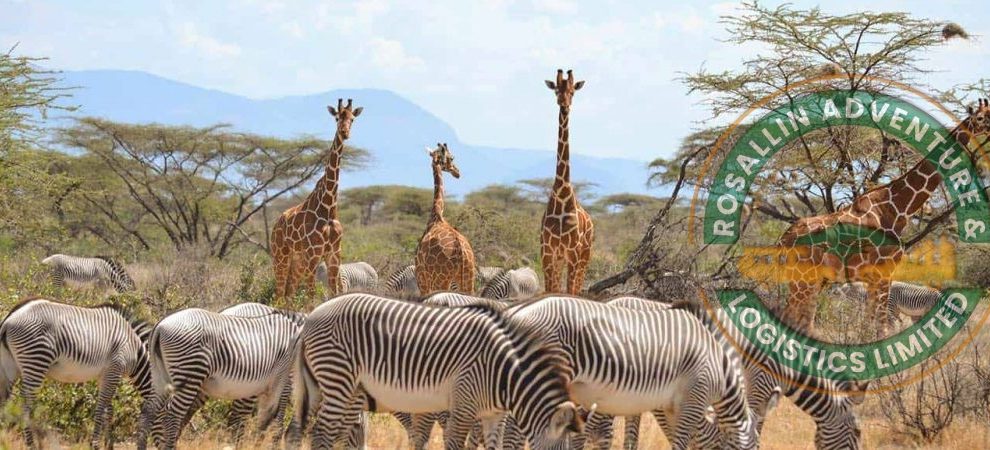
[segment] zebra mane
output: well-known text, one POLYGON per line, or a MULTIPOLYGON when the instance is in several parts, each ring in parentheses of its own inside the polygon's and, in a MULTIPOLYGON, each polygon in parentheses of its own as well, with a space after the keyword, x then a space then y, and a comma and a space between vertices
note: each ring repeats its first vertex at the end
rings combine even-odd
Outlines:
POLYGON ((487 297, 490 295, 497 285, 508 284, 511 270, 503 270, 490 280, 483 288, 481 292, 481 297, 487 297))
POLYGON ((516 320, 511 320, 511 314, 505 312, 504 307, 497 302, 489 299, 479 299, 479 301, 455 308, 473 310, 491 317, 495 324, 510 340, 520 356, 538 352, 545 354, 552 371, 568 389, 573 376, 573 371, 567 354, 561 346, 547 341, 545 332, 539 328, 516 320))

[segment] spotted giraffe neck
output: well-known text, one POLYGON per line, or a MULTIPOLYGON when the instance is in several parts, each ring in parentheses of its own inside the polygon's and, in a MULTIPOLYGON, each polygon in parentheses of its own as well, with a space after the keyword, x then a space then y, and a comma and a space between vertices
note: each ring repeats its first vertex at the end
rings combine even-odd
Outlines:
POLYGON ((343 139, 338 131, 335 135, 330 148, 328 157, 326 162, 324 174, 318 182, 316 187, 307 200, 307 210, 315 211, 318 218, 326 218, 335 219, 337 216, 337 201, 339 181, 339 175, 343 150, 343 139))
POLYGON ((444 221, 443 212, 444 214, 444 190, 442 170, 438 164, 432 164, 432 168, 434 181, 434 194, 433 203, 431 211, 430 224, 444 221))
MULTIPOLYGON (((895 222, 901 222, 896 218, 908 218, 920 210, 937 188, 942 181, 941 174, 938 169, 939 164, 947 170, 951 170, 965 157, 954 152, 946 152, 941 155, 938 160, 934 161, 924 158, 903 174, 886 185, 877 189, 887 188, 892 199, 892 211, 895 215, 895 222), (903 204, 896 201, 899 194, 913 194, 907 203, 903 204)), ((968 132, 970 117, 963 121, 951 133, 962 149, 968 154, 967 146, 971 137, 968 132)))
POLYGON ((555 179, 553 184, 555 193, 558 188, 570 184, 569 142, 569 109, 561 105, 559 112, 559 120, 557 150, 557 162, 555 179))

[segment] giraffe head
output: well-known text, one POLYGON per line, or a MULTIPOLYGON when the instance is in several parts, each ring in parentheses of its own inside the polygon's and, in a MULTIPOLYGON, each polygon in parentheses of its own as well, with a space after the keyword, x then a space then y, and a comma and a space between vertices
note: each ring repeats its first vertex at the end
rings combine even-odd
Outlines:
POLYGON ((972 106, 967 107, 968 118, 966 119, 968 131, 971 135, 975 136, 990 133, 990 99, 978 99, 978 104, 976 108, 972 106))
POLYGON ((572 70, 567 70, 567 76, 565 79, 563 70, 558 69, 556 77, 556 81, 545 80, 546 85, 552 90, 554 90, 557 98, 557 102, 559 106, 565 109, 569 109, 575 92, 583 87, 584 81, 575 81, 572 70))
POLYGON ((337 108, 328 105, 327 108, 330 114, 335 118, 337 125, 337 132, 341 137, 343 139, 348 140, 352 121, 361 114, 363 107, 352 108, 352 99, 348 99, 346 106, 343 103, 343 99, 339 98, 337 108))
POLYGON ((459 169, 457 167, 454 163, 454 157, 446 143, 438 143, 436 149, 431 149, 428 147, 426 149, 432 160, 433 165, 440 168, 441 171, 445 171, 451 174, 455 178, 459 179, 460 175, 459 169))

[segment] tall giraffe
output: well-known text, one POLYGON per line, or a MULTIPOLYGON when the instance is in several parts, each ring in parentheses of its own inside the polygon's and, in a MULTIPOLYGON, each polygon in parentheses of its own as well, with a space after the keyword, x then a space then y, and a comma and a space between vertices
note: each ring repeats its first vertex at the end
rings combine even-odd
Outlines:
POLYGON ((326 161, 325 172, 304 202, 283 212, 274 225, 271 237, 271 246, 276 283, 275 299, 284 299, 295 295, 301 283, 312 293, 315 287, 315 271, 321 260, 326 263, 327 275, 331 285, 331 295, 342 291, 339 269, 341 260, 340 247, 343 229, 338 217, 337 197, 341 160, 344 148, 344 141, 349 138, 352 121, 362 113, 363 107, 352 108, 352 100, 348 99, 345 107, 342 99, 338 99, 338 107, 327 106, 329 113, 336 121, 336 132, 326 161))
POLYGON ((567 294, 577 294, 581 290, 589 261, 594 237, 594 226, 588 213, 579 205, 574 188, 570 180, 569 143, 569 113, 573 95, 583 86, 584 81, 575 81, 571 70, 567 70, 567 79, 563 74, 563 70, 558 69, 555 82, 546 79, 546 85, 555 92, 559 109, 559 118, 556 173, 546 210, 542 220, 541 241, 541 257, 545 280, 546 293, 561 293, 561 272, 567 267, 567 294))
MULTIPOLYGON (((888 184, 874 188, 855 198, 852 203, 831 213, 797 220, 781 236, 777 245, 788 247, 812 244, 811 252, 806 259, 817 265, 830 268, 844 275, 847 282, 858 281, 867 283, 867 299, 866 318, 869 323, 877 323, 877 337, 887 337, 892 320, 887 307, 892 272, 905 253, 901 243, 902 233, 912 216, 920 210, 943 181, 934 163, 924 159, 888 184), (825 236, 826 232, 835 235, 829 242, 815 242, 814 236, 825 236), (840 242, 844 238, 859 241, 852 245, 840 242), (862 245, 867 240, 874 243, 862 245)), ((823 281, 793 281, 789 285, 789 297, 781 319, 792 326, 812 333, 817 304, 814 299, 823 286, 823 281)), ((990 133, 990 100, 980 99, 977 108, 968 107, 968 116, 951 133, 964 149, 972 138, 990 133)))
POLYGON ((443 172, 448 172, 455 178, 460 178, 460 173, 454 162, 454 157, 446 143, 438 143, 438 148, 427 151, 430 156, 434 183, 434 198, 428 225, 418 245, 415 263, 415 273, 418 286, 422 296, 441 290, 451 290, 455 284, 459 292, 472 294, 474 289, 475 267, 474 253, 468 240, 444 219, 444 197, 443 172))

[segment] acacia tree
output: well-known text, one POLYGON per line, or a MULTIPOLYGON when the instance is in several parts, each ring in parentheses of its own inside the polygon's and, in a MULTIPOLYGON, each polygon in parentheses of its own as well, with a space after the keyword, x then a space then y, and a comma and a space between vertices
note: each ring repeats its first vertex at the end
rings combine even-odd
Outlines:
MULTIPOLYGON (((88 184, 79 192, 82 200, 116 229, 134 238, 145 248, 151 246, 146 231, 149 227, 165 235, 177 250, 190 245, 205 244, 212 256, 223 258, 239 244, 256 240, 242 227, 273 200, 304 185, 323 170, 324 153, 330 143, 313 138, 282 139, 237 132, 222 124, 203 128, 180 126, 122 124, 95 118, 81 118, 73 126, 59 130, 59 143, 83 151, 83 156, 112 174, 114 181, 112 186, 88 184)), ((345 149, 344 168, 349 169, 362 166, 367 156, 367 151, 349 147, 345 149)))
POLYGON ((12 239, 15 245, 31 241, 44 244, 52 243, 58 232, 57 222, 51 213, 56 199, 64 198, 65 192, 73 189, 72 181, 48 170, 58 155, 40 150, 39 142, 43 131, 40 120, 51 110, 67 110, 72 108, 61 104, 60 100, 68 95, 68 90, 57 86, 57 73, 37 67, 44 59, 13 55, 14 48, 0 54, 0 230, 0 234, 12 239))
MULTIPOLYGON (((918 64, 926 51, 943 43, 947 38, 967 36, 958 25, 914 17, 906 13, 860 13, 833 16, 817 8, 803 10, 787 5, 769 8, 755 3, 744 3, 739 14, 722 18, 728 33, 728 43, 741 48, 758 48, 759 54, 743 61, 736 70, 714 71, 703 68, 682 78, 690 93, 701 94, 711 113, 711 123, 726 123, 773 93, 786 92, 761 107, 764 112, 793 103, 798 96, 819 89, 867 90, 882 93, 892 88, 878 77, 919 86, 918 79, 928 71, 918 64), (828 81, 817 83, 797 92, 783 90, 794 83, 824 75, 835 76, 828 81)), ((879 127, 829 127, 806 134, 783 149, 754 181, 743 221, 744 228, 755 217, 759 223, 778 222, 785 226, 802 217, 835 211, 858 195, 901 174, 919 159, 897 142, 887 138, 879 127)), ((670 210, 684 193, 700 187, 702 197, 716 170, 710 170, 704 179, 697 180, 699 169, 725 128, 707 127, 687 136, 673 158, 652 161, 649 184, 673 188, 670 199, 657 213, 622 271, 595 284, 590 290, 597 293, 635 278, 642 281, 647 295, 657 295, 663 273, 686 267, 672 267, 670 243, 665 241, 670 210)), ((924 225, 944 221, 945 212, 927 211, 917 217, 923 231, 908 241, 915 242, 936 227, 924 225)), ((745 122, 726 138, 722 148, 728 148, 748 129, 745 122)), ((718 168, 724 152, 712 153, 711 167, 718 168)), ((944 198, 932 200, 946 209, 951 207, 944 198)), ((692 263, 695 258, 690 257, 679 263, 692 263)), ((695 248, 696 255, 705 249, 695 248)), ((759 111, 749 117, 760 117, 759 111)))

